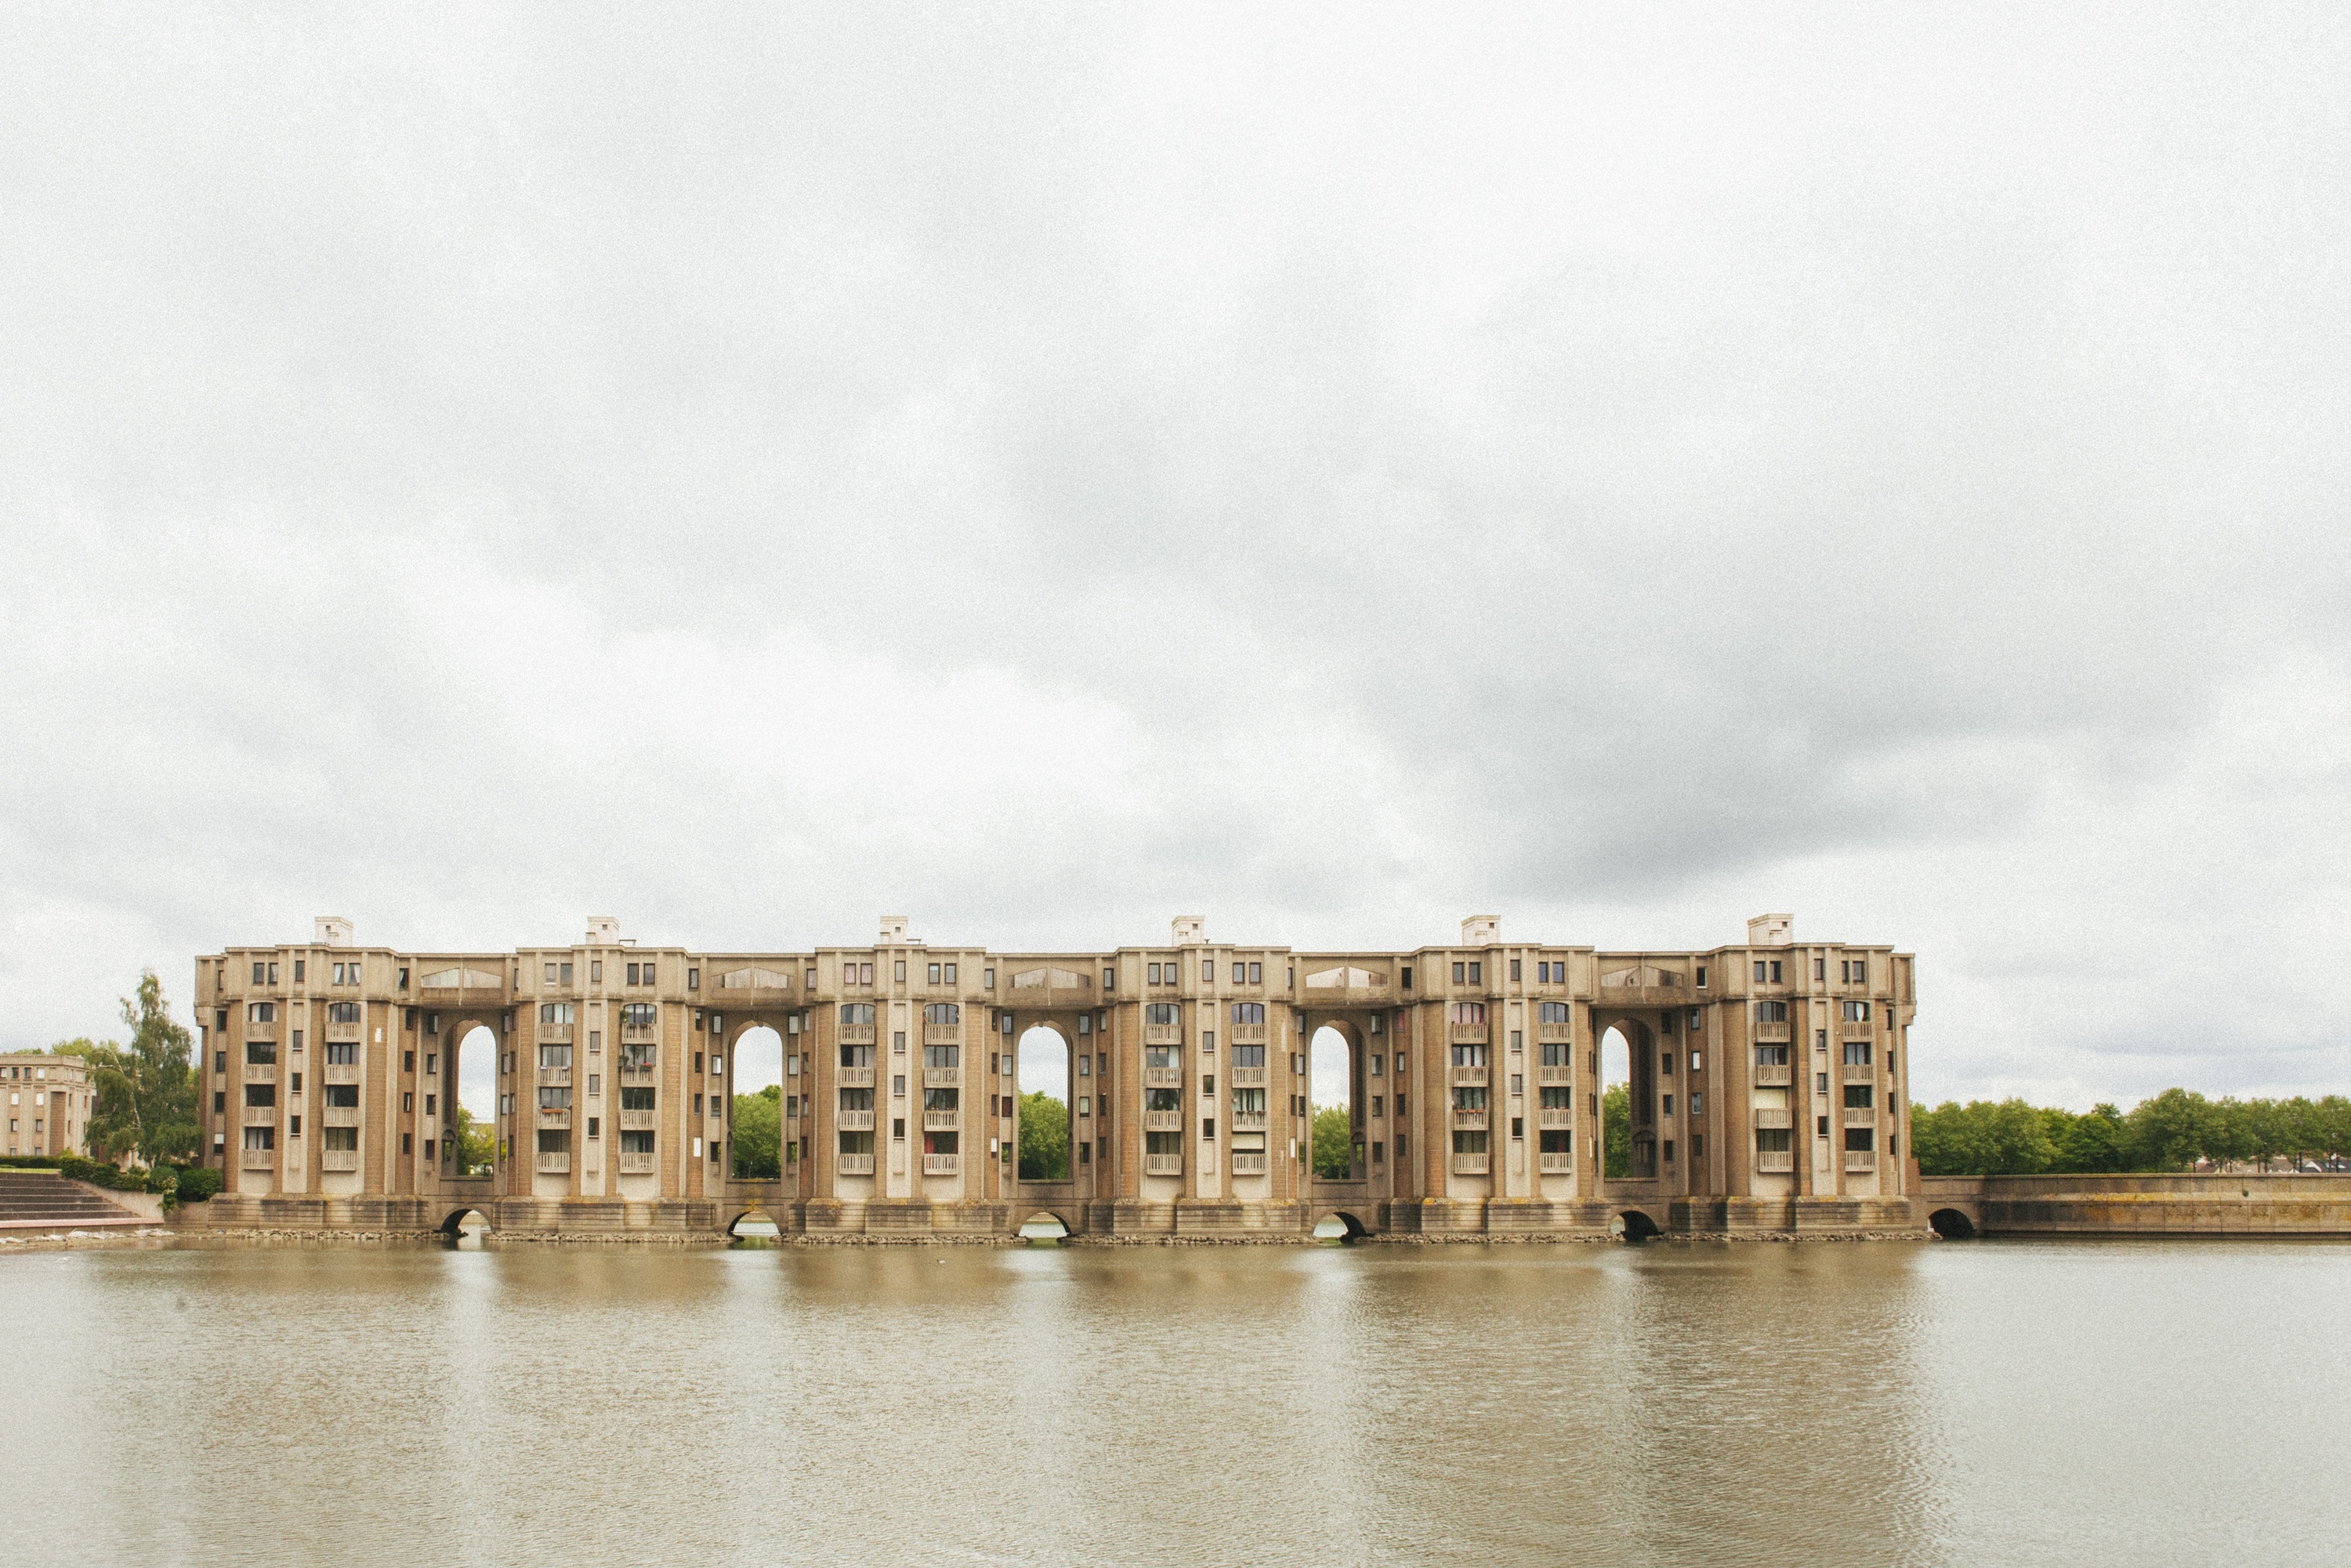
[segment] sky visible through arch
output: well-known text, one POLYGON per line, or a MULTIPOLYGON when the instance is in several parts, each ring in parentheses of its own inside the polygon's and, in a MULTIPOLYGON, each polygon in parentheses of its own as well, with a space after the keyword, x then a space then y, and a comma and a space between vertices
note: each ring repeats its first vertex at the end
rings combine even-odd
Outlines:
POLYGON ((1191 911, 1220 939, 1353 951, 1450 941, 1463 915, 1499 913, 1505 935, 1630 948, 1738 942, 1751 914, 1795 910, 1799 937, 1893 943, 1921 957, 1912 1086, 1923 1098, 2016 1092, 2081 1107, 2183 1082, 2214 1092, 2324 1092, 2351 1084, 2351 1003, 2334 982, 2351 929, 2351 531, 2341 514, 2351 385, 2351 19, 2339 7, 1759 8, 1646 7, 744 10, 96 11, 17 6, 0 16, 0 1047, 118 1033, 113 1004, 152 965, 183 1019, 194 953, 307 937, 316 914, 351 915, 361 941, 444 951, 575 940, 593 911, 644 941, 742 952, 862 940, 886 908, 940 939, 1040 951, 1155 943, 1191 911))

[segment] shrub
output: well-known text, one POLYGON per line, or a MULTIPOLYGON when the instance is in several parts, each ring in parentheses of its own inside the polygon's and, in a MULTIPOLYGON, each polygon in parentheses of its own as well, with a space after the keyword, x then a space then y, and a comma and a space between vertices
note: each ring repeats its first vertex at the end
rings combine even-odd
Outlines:
POLYGON ((221 1190, 223 1173, 218 1169, 202 1166, 178 1167, 176 1193, 181 1202, 204 1202, 221 1190))
POLYGON ((57 1169, 59 1157, 45 1155, 11 1155, 0 1156, 0 1168, 22 1168, 57 1169))

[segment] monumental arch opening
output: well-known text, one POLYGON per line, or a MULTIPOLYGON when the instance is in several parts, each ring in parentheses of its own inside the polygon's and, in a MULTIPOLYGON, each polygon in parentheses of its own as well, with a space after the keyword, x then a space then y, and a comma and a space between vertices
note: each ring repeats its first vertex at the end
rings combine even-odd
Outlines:
POLYGON ((451 1061, 446 1082, 455 1085, 445 1112, 443 1159, 444 1173, 461 1180, 492 1176, 499 1155, 496 1077, 498 1047, 496 1036, 485 1025, 475 1024, 450 1044, 451 1061))
POLYGON ((1071 1045, 1057 1027, 1040 1023, 1021 1032, 1016 1041, 1015 1078, 1019 1095, 1015 1133, 1019 1179, 1024 1182, 1065 1182, 1072 1179, 1076 1090, 1071 1045))

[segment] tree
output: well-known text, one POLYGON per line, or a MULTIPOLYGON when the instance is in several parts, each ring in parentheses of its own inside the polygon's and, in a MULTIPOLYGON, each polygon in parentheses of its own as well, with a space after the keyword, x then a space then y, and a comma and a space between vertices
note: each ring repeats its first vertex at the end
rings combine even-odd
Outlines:
POLYGON ((771 1180, 781 1175, 781 1086, 770 1083, 754 1094, 733 1096, 732 1167, 735 1180, 771 1180))
POLYGON ((118 1163, 129 1156, 144 1165, 192 1158, 201 1144, 197 1084, 189 1030, 172 1020, 157 975, 143 970, 135 998, 121 999, 121 1018, 132 1031, 129 1046, 78 1040, 59 1044, 57 1052, 82 1056, 90 1061, 96 1097, 84 1142, 92 1154, 118 1163))
POLYGON ((1322 1179, 1347 1180, 1353 1176, 1353 1124, 1348 1109, 1343 1106, 1325 1106, 1316 1111, 1311 1124, 1311 1164, 1314 1176, 1322 1179))
POLYGON ((2065 1120, 2051 1133, 2059 1153, 2054 1170, 2081 1173, 2111 1173, 2129 1168, 2129 1128, 2114 1104, 2100 1103, 2085 1114, 2076 1116, 2058 1112, 2065 1120))
POLYGON ((1629 1176, 1631 1145, 1630 1132, 1630 1095, 1628 1083, 1619 1082, 1609 1087, 1603 1095, 1602 1108, 1604 1174, 1611 1179, 1622 1179, 1629 1176))
POLYGON ((453 1115, 444 1134, 455 1153, 455 1175, 459 1177, 487 1176, 494 1172, 496 1151, 496 1136, 493 1124, 477 1122, 463 1103, 452 1101, 453 1115))
POLYGON ((1062 1181, 1071 1178, 1070 1120, 1066 1103, 1040 1090, 1020 1095, 1019 1105, 1018 1175, 1023 1181, 1062 1181))
POLYGON ((2153 1171, 2181 1170, 2200 1155, 2224 1155, 2223 1140, 2211 1103, 2199 1093, 2174 1087, 2139 1103, 2126 1118, 2131 1133, 2131 1148, 2137 1168, 2153 1171))

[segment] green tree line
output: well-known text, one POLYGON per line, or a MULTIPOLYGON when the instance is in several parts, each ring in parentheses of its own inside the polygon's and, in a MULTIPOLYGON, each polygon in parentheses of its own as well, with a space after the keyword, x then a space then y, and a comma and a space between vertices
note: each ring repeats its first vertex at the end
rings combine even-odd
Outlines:
POLYGON ((2313 1099, 2212 1099, 2176 1086, 2142 1101, 2126 1113, 2105 1103, 2080 1114, 2057 1107, 2036 1107, 2019 1098, 1912 1106, 1911 1146, 1925 1175, 2025 1175, 2047 1173, 2177 1172, 2202 1158, 2211 1161, 2327 1160, 2351 1150, 2351 1100, 2338 1094, 2313 1099))

